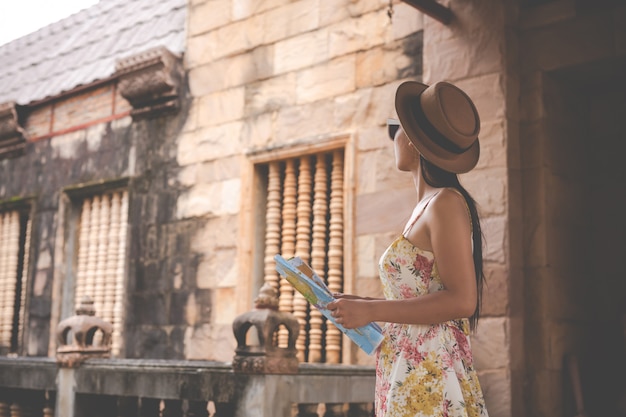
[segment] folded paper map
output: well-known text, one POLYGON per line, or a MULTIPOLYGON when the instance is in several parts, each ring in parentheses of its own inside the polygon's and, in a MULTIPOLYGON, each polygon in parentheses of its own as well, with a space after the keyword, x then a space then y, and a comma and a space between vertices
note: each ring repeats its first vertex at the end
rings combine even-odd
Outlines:
POLYGON ((335 300, 332 293, 324 282, 312 268, 299 257, 295 257, 288 259, 283 258, 281 255, 277 254, 274 258, 276 262, 276 269, 282 277, 286 279, 297 291, 301 293, 308 302, 316 308, 341 331, 369 355, 373 354, 382 341, 383 337, 382 331, 379 325, 375 323, 370 323, 364 326, 353 329, 346 329, 342 325, 337 323, 326 307, 327 304, 335 300))

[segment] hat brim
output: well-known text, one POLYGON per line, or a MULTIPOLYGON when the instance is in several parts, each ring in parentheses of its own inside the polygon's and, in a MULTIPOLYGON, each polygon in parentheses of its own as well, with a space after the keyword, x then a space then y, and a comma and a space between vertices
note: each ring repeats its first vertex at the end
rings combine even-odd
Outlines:
POLYGON ((420 127, 413 115, 411 104, 411 100, 419 100, 422 93, 428 86, 418 82, 405 82, 399 86, 396 93, 395 102, 396 111, 402 127, 407 136, 424 158, 433 164, 447 171, 458 174, 468 172, 476 166, 480 155, 480 147, 478 138, 467 150, 460 154, 447 151, 433 141, 428 136, 420 127))

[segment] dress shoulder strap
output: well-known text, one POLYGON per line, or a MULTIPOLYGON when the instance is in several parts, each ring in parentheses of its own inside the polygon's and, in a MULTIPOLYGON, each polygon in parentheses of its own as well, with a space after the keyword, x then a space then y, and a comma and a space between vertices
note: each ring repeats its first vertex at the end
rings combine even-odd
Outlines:
POLYGON ((403 232, 403 236, 405 236, 409 233, 413 226, 420 217, 432 199, 433 198, 441 191, 439 190, 438 190, 427 198, 423 205, 417 213, 414 218, 405 228, 403 232))

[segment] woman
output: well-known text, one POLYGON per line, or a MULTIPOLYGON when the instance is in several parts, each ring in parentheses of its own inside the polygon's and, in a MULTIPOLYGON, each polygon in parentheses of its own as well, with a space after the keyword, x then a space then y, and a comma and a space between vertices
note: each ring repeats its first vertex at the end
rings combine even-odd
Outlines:
POLYGON ((380 259, 379 268, 385 299, 374 299, 336 293, 338 300, 328 305, 337 321, 347 328, 355 328, 371 322, 384 322, 385 339, 376 353, 376 417, 412 416, 488 416, 482 392, 473 363, 469 334, 476 326, 479 315, 483 277, 482 236, 475 201, 459 183, 457 174, 468 172, 475 167, 479 157, 479 116, 470 98, 456 86, 445 82, 439 82, 431 86, 409 81, 401 84, 396 91, 395 104, 399 121, 388 121, 390 137, 393 141, 397 168, 412 174, 417 195, 417 203, 402 233, 387 249, 380 259))

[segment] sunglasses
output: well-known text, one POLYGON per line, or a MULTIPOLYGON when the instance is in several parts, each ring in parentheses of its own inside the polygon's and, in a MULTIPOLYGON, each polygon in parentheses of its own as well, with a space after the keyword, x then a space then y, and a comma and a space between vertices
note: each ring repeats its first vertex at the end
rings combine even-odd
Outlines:
POLYGON ((399 120, 395 119, 388 119, 387 122, 388 133, 390 140, 394 140, 397 132, 400 127, 400 123, 399 120))

